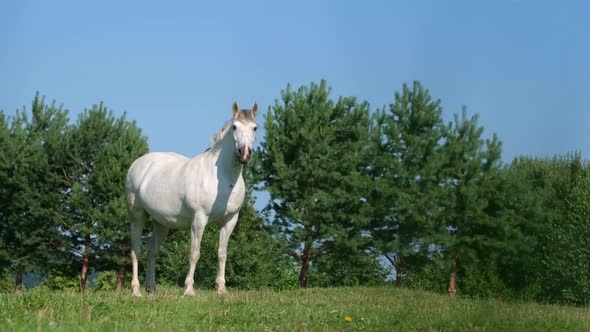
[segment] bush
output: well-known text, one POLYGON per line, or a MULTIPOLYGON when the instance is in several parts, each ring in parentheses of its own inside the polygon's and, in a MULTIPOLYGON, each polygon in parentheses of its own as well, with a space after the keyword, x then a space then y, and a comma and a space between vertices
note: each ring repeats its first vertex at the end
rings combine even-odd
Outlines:
POLYGON ((383 285, 389 273, 389 271, 380 264, 378 257, 362 251, 354 252, 350 251, 346 253, 341 251, 334 253, 318 257, 312 262, 312 270, 310 273, 309 282, 311 286, 328 287, 353 286, 368 286, 383 285))
POLYGON ((46 287, 51 290, 59 290, 76 291, 80 291, 80 279, 77 277, 68 276, 60 275, 50 275, 40 286, 46 287))
POLYGON ((420 269, 408 271, 405 279, 403 285, 409 288, 441 293, 447 293, 447 289, 449 274, 449 265, 443 260, 439 261, 431 261, 423 265, 420 269))
POLYGON ((97 290, 115 290, 116 284, 117 275, 116 272, 112 271, 103 271, 99 273, 99 275, 93 281, 94 284, 97 290))
POLYGON ((15 280, 10 274, 6 274, 1 277, 0 278, 0 293, 7 293, 14 292, 15 290, 15 280))

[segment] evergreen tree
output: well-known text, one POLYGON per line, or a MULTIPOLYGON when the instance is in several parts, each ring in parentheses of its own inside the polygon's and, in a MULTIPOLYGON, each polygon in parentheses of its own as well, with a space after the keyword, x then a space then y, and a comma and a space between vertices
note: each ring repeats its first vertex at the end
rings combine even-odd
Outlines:
POLYGON ((261 164, 258 173, 262 176, 264 187, 271 195, 271 208, 274 215, 273 225, 279 233, 285 235, 286 251, 300 263, 299 287, 307 287, 311 260, 316 257, 331 253, 333 246, 363 247, 363 240, 356 231, 360 217, 359 212, 364 200, 359 192, 365 179, 360 172, 363 168, 362 157, 368 134, 369 116, 368 103, 357 103, 356 98, 340 98, 335 102, 329 98, 330 89, 323 80, 319 85, 315 84, 293 91, 289 85, 282 93, 282 102, 277 101, 265 118, 266 135, 260 149, 261 164))
POLYGON ((26 271, 44 272, 56 260, 54 253, 63 249, 62 235, 56 224, 56 213, 59 203, 59 190, 61 184, 57 175, 58 166, 55 162, 55 152, 58 148, 58 143, 67 122, 67 112, 55 106, 56 104, 46 105, 44 99, 37 94, 33 100, 30 121, 25 108, 19 111, 11 121, 8 133, 4 124, 0 134, 5 137, 0 144, 3 156, 0 161, 2 187, 1 191, 2 197, 1 209, 0 238, 2 239, 3 251, 9 253, 10 264, 16 275, 16 293, 22 291, 23 275, 26 271))
POLYGON ((80 114, 77 123, 69 128, 65 136, 65 154, 62 159, 64 163, 64 178, 69 188, 66 192, 64 211, 66 218, 66 231, 70 238, 70 252, 74 261, 80 272, 80 289, 85 290, 88 273, 92 263, 96 267, 109 269, 116 268, 118 272, 118 288, 121 287, 128 244, 128 225, 125 201, 124 183, 127 170, 133 160, 147 152, 147 143, 136 123, 126 121, 125 116, 117 118, 101 103, 80 114))
POLYGON ((396 270, 396 284, 401 285, 406 265, 415 265, 427 256, 429 246, 432 242, 434 216, 437 212, 437 194, 439 187, 437 173, 441 166, 440 143, 443 133, 442 110, 439 100, 432 100, 429 93, 416 80, 410 89, 405 83, 401 93, 395 93, 395 100, 387 112, 384 110, 377 112, 371 132, 371 142, 369 152, 369 160, 370 166, 367 170, 371 180, 366 214, 370 215, 369 230, 373 238, 373 245, 380 254, 384 255, 396 270))
MULTIPOLYGON (((475 252, 461 263, 466 266, 472 260, 471 278, 478 276, 483 281, 477 290, 472 290, 464 286, 465 293, 481 297, 491 296, 498 297, 521 297, 526 296, 523 291, 531 282, 530 276, 525 267, 530 266, 527 262, 534 254, 536 242, 536 235, 541 228, 537 221, 543 217, 544 212, 541 203, 540 195, 532 190, 525 179, 525 174, 519 170, 504 167, 488 173, 486 181, 487 185, 480 189, 486 206, 484 212, 490 222, 476 231, 491 239, 475 242, 471 249, 475 252)), ((471 276, 465 275, 465 279, 468 283, 471 276)))
POLYGON ((490 216, 487 210, 489 197, 486 192, 490 187, 500 168, 501 144, 495 136, 490 140, 485 141, 481 138, 484 128, 478 126, 478 115, 468 118, 464 108, 460 119, 456 113, 454 123, 449 124, 444 147, 444 153, 446 158, 444 168, 444 181, 441 186, 444 190, 444 197, 441 201, 442 211, 439 215, 442 222, 439 234, 443 237, 442 245, 450 255, 450 272, 448 293, 452 296, 456 295, 457 265, 461 255, 466 255, 471 250, 483 250, 500 244, 495 232, 501 230, 504 226, 500 221, 490 216))
MULTIPOLYGON (((10 136, 8 119, 6 119, 4 112, 0 111, 0 230, 4 229, 3 225, 6 221, 6 215, 9 202, 7 198, 8 196, 7 184, 9 180, 8 173, 10 162, 9 150, 10 146, 10 136)), ((10 256, 5 243, 5 235, 3 231, 0 235, 0 292, 7 291, 10 286, 11 290, 15 283, 13 282, 8 286, 6 280, 9 280, 11 276, 10 261, 10 256)))
MULTIPOLYGON (((459 244, 455 264, 456 289, 461 289, 461 294, 481 298, 491 297, 500 298, 531 298, 527 293, 529 288, 534 287, 536 276, 531 273, 536 255, 536 237, 540 228, 538 223, 543 214, 538 193, 530 190, 523 173, 504 167, 491 172, 482 171, 483 179, 479 181, 477 200, 467 201, 462 203, 477 211, 474 202, 481 205, 481 210, 476 212, 479 217, 464 221, 460 221, 463 232, 456 231, 445 223, 439 230, 439 234, 443 239, 431 254, 427 263, 417 271, 411 271, 411 287, 440 292, 444 291, 442 286, 449 283, 449 264, 452 258, 453 246, 459 244)), ((456 201, 442 201, 441 206, 448 208, 457 203, 457 197, 448 191, 448 200, 454 199, 456 201)), ((448 210, 443 210, 439 217, 444 217, 448 210)))
POLYGON ((590 253, 587 248, 590 231, 589 204, 590 194, 590 166, 587 161, 583 161, 580 153, 548 158, 520 157, 513 162, 512 169, 521 172, 539 201, 543 214, 535 219, 536 225, 534 235, 536 243, 531 252, 522 263, 519 271, 527 272, 516 279, 526 286, 525 290, 538 300, 583 305, 590 304, 590 253))
POLYGON ((92 180, 92 186, 95 190, 94 195, 99 204, 95 205, 93 213, 101 227, 96 228, 97 243, 97 253, 101 258, 98 266, 101 270, 116 269, 116 291, 120 290, 124 281, 125 268, 128 264, 130 244, 129 227, 124 186, 127 170, 134 160, 148 152, 147 141, 134 121, 130 122, 125 120, 125 115, 115 121, 116 133, 111 141, 97 156, 95 175, 92 180))

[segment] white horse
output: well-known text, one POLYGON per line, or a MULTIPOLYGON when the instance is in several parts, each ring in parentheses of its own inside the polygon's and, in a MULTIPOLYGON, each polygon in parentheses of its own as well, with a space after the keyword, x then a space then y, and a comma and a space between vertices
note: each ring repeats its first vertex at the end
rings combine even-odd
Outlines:
POLYGON ((218 253, 218 271, 216 279, 216 288, 219 293, 225 292, 225 268, 228 241, 238 219, 238 214, 245 196, 245 187, 242 175, 242 167, 249 161, 257 127, 255 118, 258 108, 256 102, 251 110, 240 110, 235 101, 232 110, 233 116, 215 136, 212 147, 192 160, 176 153, 149 153, 135 160, 128 171, 125 189, 131 232, 132 288, 133 296, 141 297, 138 275, 138 261, 142 231, 149 214, 153 220, 153 233, 148 245, 148 264, 146 274, 146 291, 151 294, 155 292, 155 262, 161 245, 167 236, 169 229, 191 229, 190 264, 189 271, 185 281, 185 295, 196 295, 193 288, 195 268, 200 256, 200 247, 204 229, 207 224, 214 222, 221 226, 218 253))

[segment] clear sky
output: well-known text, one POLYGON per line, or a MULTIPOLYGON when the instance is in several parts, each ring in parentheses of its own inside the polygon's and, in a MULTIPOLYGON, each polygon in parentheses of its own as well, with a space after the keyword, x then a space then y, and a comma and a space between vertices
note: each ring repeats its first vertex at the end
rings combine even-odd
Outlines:
POLYGON ((465 104, 470 113, 478 113, 488 135, 495 131, 504 144, 503 160, 508 161, 520 154, 544 156, 578 150, 586 159, 590 159, 590 1, 302 1, 209 1, 205 2, 147 1, 22 1, 3 1, 0 5, 0 109, 10 114, 24 105, 29 105, 36 91, 70 109, 74 118, 82 110, 102 100, 117 116, 125 112, 143 128, 152 151, 174 151, 191 156, 202 152, 208 145, 212 136, 229 117, 233 100, 248 109, 256 99, 264 113, 289 82, 295 87, 325 78, 333 88, 333 96, 346 95, 369 101, 373 110, 392 102, 394 93, 405 82, 420 80, 433 96, 442 100, 446 121, 465 104))

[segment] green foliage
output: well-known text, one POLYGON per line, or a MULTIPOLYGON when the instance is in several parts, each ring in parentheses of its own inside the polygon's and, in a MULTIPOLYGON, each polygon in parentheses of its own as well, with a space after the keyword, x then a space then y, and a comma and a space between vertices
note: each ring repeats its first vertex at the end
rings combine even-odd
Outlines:
POLYGON ((310 285, 316 287, 341 287, 368 286, 383 285, 385 280, 389 274, 389 270, 385 268, 380 264, 378 256, 362 251, 339 251, 331 254, 318 257, 315 260, 312 269, 314 273, 310 279, 310 285))
POLYGON ((3 293, 14 292, 15 286, 15 280, 10 274, 6 273, 2 273, 1 275, 0 273, 0 293, 3 293))
POLYGON ((459 283, 460 295, 482 298, 499 298, 510 299, 515 297, 507 286, 506 281, 503 277, 498 266, 497 260, 484 257, 480 252, 475 251, 460 256, 458 273, 460 277, 459 283))
POLYGON ((50 290, 57 291, 55 290, 74 291, 80 291, 80 280, 78 277, 65 275, 51 275, 42 283, 41 287, 46 287, 50 290))
POLYGON ((464 276, 465 279, 474 278, 477 273, 480 279, 485 280, 489 286, 488 291, 475 292, 476 288, 467 286, 463 293, 481 297, 490 296, 507 298, 532 299, 531 287, 535 282, 532 265, 538 264, 532 258, 536 255, 537 238, 542 226, 545 212, 542 206, 542 194, 533 189, 526 180, 527 174, 522 169, 511 167, 504 167, 493 176, 486 187, 482 191, 486 198, 486 207, 484 211, 494 224, 487 226, 486 234, 494 240, 483 242, 484 247, 475 246, 468 260, 462 263, 473 267, 469 271, 473 277, 464 276))
POLYGON ((127 168, 134 159, 147 151, 146 139, 134 123, 126 121, 124 117, 116 119, 101 105, 81 114, 77 124, 68 126, 67 112, 53 104, 49 105, 37 94, 33 100, 30 116, 26 109, 20 110, 9 120, 0 112, 0 262, 13 267, 18 275, 28 271, 53 272, 61 277, 67 270, 72 277, 79 268, 81 258, 94 254, 94 262, 106 266, 126 263, 127 252, 127 222, 123 184, 127 168), (96 241, 94 249, 86 244, 92 240, 96 241))
MULTIPOLYGON (((160 255, 156 261, 156 279, 158 284, 173 285, 183 287, 188 270, 190 240, 190 236, 188 232, 179 231, 169 235, 161 247, 160 251, 160 255)), ((206 258, 209 254, 210 249, 204 245, 209 238, 209 234, 213 227, 206 227, 201 244, 201 255, 195 273, 195 287, 202 287, 205 282, 202 278, 200 272, 204 266, 212 263, 206 258)), ((212 285, 209 279, 206 286, 212 285)), ((145 263, 145 256, 141 258, 145 263)), ((231 239, 228 244, 231 246, 231 239)), ((144 265, 140 263, 140 268, 144 265)))
POLYGON ((276 282, 272 288, 278 290, 292 290, 298 288, 298 284, 299 272, 298 268, 290 262, 285 263, 287 264, 276 265, 274 271, 273 271, 277 277, 276 278, 276 282))
MULTIPOLYGON (((493 187, 500 171, 501 144, 495 135, 491 140, 483 140, 482 135, 485 128, 478 126, 478 115, 468 118, 465 107, 460 118, 456 113, 453 123, 448 124, 443 151, 445 158, 442 175, 442 190, 444 197, 440 202, 441 214, 440 212, 439 242, 450 257, 451 273, 451 283, 454 278, 453 274, 457 272, 457 263, 461 261, 461 257, 477 252, 484 257, 496 255, 498 248, 505 244, 502 240, 503 232, 508 229, 508 225, 502 220, 493 216, 495 209, 488 209, 490 202, 495 200, 493 187)), ((450 286, 448 290, 451 294, 455 290, 450 286)))
POLYGON ((301 87, 294 92, 289 85, 281 94, 281 102, 277 101, 266 115, 264 127, 267 132, 259 150, 261 163, 256 173, 271 195, 272 202, 269 208, 275 216, 272 224, 276 232, 284 236, 284 252, 288 252, 301 263, 299 282, 301 287, 306 287, 310 263, 314 257, 331 251, 332 246, 361 247, 366 239, 361 238, 356 231, 360 217, 359 212, 363 202, 359 193, 362 183, 362 153, 368 134, 369 115, 367 102, 357 103, 356 98, 340 98, 335 102, 329 98, 330 90, 324 80, 318 85, 313 83, 308 87, 301 87))
POLYGON ((559 282, 546 282, 547 289, 551 294, 552 299, 564 300, 562 302, 584 305, 590 305, 590 177, 588 166, 585 165, 584 175, 580 175, 573 187, 571 194, 566 203, 565 209, 551 229, 550 236, 553 241, 550 246, 551 252, 543 261, 547 273, 559 282))
MULTIPOLYGON (((5 222, 8 201, 4 198, 8 196, 7 188, 9 161, 8 147, 10 136, 9 131, 8 122, 3 112, 0 112, 0 224, 5 222)), ((4 292, 10 290, 14 291, 15 281, 12 279, 10 266, 11 260, 9 251, 5 243, 6 239, 5 238, 6 234, 3 226, 0 226, 0 255, 0 292, 4 292)))
POLYGON ((436 172, 442 167, 442 158, 440 152, 440 145, 443 135, 442 109, 440 100, 432 100, 429 92, 416 81, 411 89, 404 83, 401 93, 395 92, 395 102, 388 108, 375 113, 367 154, 368 162, 367 172, 371 180, 366 182, 367 203, 364 213, 369 215, 370 221, 367 227, 372 237, 372 245, 380 253, 386 256, 396 270, 396 282, 400 285, 407 265, 416 270, 418 264, 423 263, 434 234, 434 216, 437 211, 437 195, 440 188, 436 172))
POLYGON ((513 167, 523 170, 526 174, 526 178, 533 191, 537 192, 544 211, 543 218, 538 219, 539 226, 536 235, 537 243, 525 266, 526 271, 530 276, 530 282, 534 297, 540 300, 585 305, 590 303, 590 229, 590 166, 587 161, 582 161, 580 154, 572 154, 550 159, 520 158, 513 163, 513 167))
MULTIPOLYGON (((240 212, 239 220, 233 233, 229 246, 228 253, 229 257, 226 266, 226 277, 228 280, 227 285, 230 287, 237 287, 245 289, 251 289, 263 287, 277 287, 283 276, 277 267, 288 265, 287 256, 277 250, 277 241, 273 239, 267 228, 265 228, 262 220, 254 208, 254 202, 250 193, 246 198, 247 200, 240 212)), ((215 252, 217 252, 218 238, 216 235, 214 243, 215 252)))
MULTIPOLYGON (((450 236, 447 240, 451 246, 462 250, 474 245, 484 244, 487 239, 485 230, 492 230, 495 221, 486 214, 487 200, 485 193, 493 183, 494 178, 499 170, 498 166, 500 162, 499 154, 494 151, 500 149, 500 145, 495 136, 493 140, 487 142, 487 151, 484 147, 486 143, 481 137, 484 129, 478 126, 478 115, 468 118, 464 108, 461 119, 456 114, 454 123, 449 124, 444 151, 446 157, 444 178, 446 198, 443 203, 444 211, 441 215, 445 227, 451 228, 450 236)), ((494 240, 490 236, 489 240, 494 240)))
POLYGON ((64 136, 63 163, 63 174, 68 188, 65 192, 63 211, 67 232, 70 238, 70 246, 69 251, 74 259, 78 258, 78 267, 86 261, 92 261, 93 266, 102 270, 115 268, 119 265, 126 263, 129 244, 128 225, 124 189, 124 185, 127 169, 136 158, 146 153, 148 149, 146 139, 134 122, 127 121, 124 115, 117 119, 102 103, 82 112, 75 125, 70 126, 64 136))
POLYGON ((97 290, 115 290, 116 284, 117 275, 116 272, 112 271, 103 271, 99 273, 99 276, 92 280, 97 290))
POLYGON ((421 265, 416 268, 409 269, 407 272, 405 286, 411 289, 424 290, 439 293, 447 293, 447 287, 449 275, 448 260, 442 260, 441 257, 436 257, 439 259, 432 259, 421 265))
POLYGON ((48 264, 59 258, 54 254, 63 248, 62 236, 55 224, 54 217, 58 209, 61 184, 57 175, 57 168, 55 162, 55 152, 58 148, 60 138, 67 122, 67 112, 55 106, 55 102, 48 106, 38 94, 34 98, 30 114, 25 108, 18 111, 14 117, 7 121, 3 114, 0 118, 0 202, 0 259, 8 260, 7 265, 13 268, 18 280, 22 280, 22 274, 28 271, 37 271, 46 270, 48 264))
MULTIPOLYGON (((443 125, 441 102, 433 99, 418 81, 396 93, 392 104, 370 116, 368 104, 350 97, 333 100, 325 81, 295 90, 288 86, 265 116, 266 134, 259 150, 253 155, 252 167, 244 169, 249 192, 229 246, 226 270, 227 286, 236 289, 270 288, 284 290, 308 285, 322 287, 382 284, 392 273, 380 264, 389 261, 406 287, 445 293, 449 279, 449 265, 456 274, 459 294, 465 297, 527 299, 589 306, 590 302, 590 165, 578 153, 546 159, 522 157, 505 166, 501 164, 501 143, 495 135, 485 141, 477 116, 456 115, 453 123, 443 125), (265 211, 256 212, 251 197, 252 190, 268 190, 272 199, 265 211)), ((101 104, 84 111, 74 124, 68 125, 68 112, 36 95, 29 113, 25 107, 9 118, 0 111, 0 291, 13 292, 16 279, 29 272, 50 276, 37 291, 26 291, 20 303, 41 322, 65 301, 44 310, 50 289, 77 290, 80 283, 77 276, 84 261, 91 271, 118 271, 128 263, 128 225, 124 194, 124 179, 130 163, 148 150, 146 140, 135 123, 114 115, 101 104)), ((175 232, 165 243, 157 266, 159 283, 182 285, 188 268, 188 232, 175 232)), ((197 285, 209 290, 214 283, 217 267, 218 228, 210 225, 205 233, 196 274, 197 285)), ((482 308, 468 326, 449 318, 427 324, 409 320, 388 321, 410 329, 444 329, 451 320, 451 329, 510 328, 530 325, 503 325, 486 320, 490 313, 482 308)), ((108 301, 90 296, 86 305, 72 312, 107 312, 108 301)), ((99 289, 113 290, 117 276, 112 272, 104 272, 94 281, 99 289)), ((379 291, 404 297, 422 294, 387 288, 379 291)), ((437 306, 459 310, 457 302, 441 302, 437 306)), ((292 297, 307 296, 314 292, 284 292, 292 297)), ((243 293, 264 300, 267 293, 243 293)), ((557 327, 546 320, 541 329, 557 327)), ((227 316, 208 316, 213 320, 225 320, 227 316)), ((51 317, 52 324, 66 316, 51 317)), ((360 327, 379 328, 366 322, 360 327)), ((269 308, 276 309, 277 303, 268 303, 269 308)))

